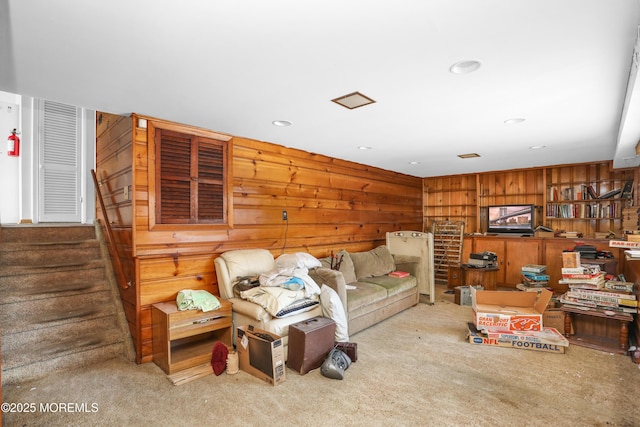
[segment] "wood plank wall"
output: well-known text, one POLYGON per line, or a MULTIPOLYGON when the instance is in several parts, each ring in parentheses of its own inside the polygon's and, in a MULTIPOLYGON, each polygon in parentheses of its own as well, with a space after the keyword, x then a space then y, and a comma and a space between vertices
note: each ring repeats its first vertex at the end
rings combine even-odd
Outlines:
MULTIPOLYGON (((96 174, 102 196, 107 212, 108 221, 111 225, 120 258, 127 281, 135 283, 136 277, 133 254, 132 237, 132 226, 133 210, 130 190, 133 177, 133 153, 131 117, 97 113, 96 122, 96 174)), ((129 328, 134 338, 139 328, 137 321, 137 297, 134 287, 125 290, 120 288, 120 293, 129 328)), ((97 202, 97 209, 96 216, 104 225, 105 220, 97 202)))
MULTIPOLYGON (((125 253, 126 262, 135 264, 135 311, 125 310, 131 325, 139 363, 152 361, 151 305, 156 302, 174 300, 180 289, 204 289, 218 295, 213 259, 225 251, 243 248, 266 248, 276 256, 284 252, 306 251, 320 258, 343 248, 352 251, 367 250, 385 243, 385 232, 400 230, 422 230, 422 179, 321 155, 245 138, 233 137, 233 228, 207 227, 177 227, 169 231, 149 230, 150 195, 147 130, 139 125, 140 119, 152 121, 157 119, 135 115, 124 118, 101 113, 105 119, 98 126, 98 155, 97 172, 114 187, 113 194, 121 194, 119 189, 131 184, 132 204, 113 202, 110 207, 122 233, 118 235, 124 247, 132 249, 125 253), (122 122, 127 122, 130 131, 128 152, 120 151, 118 156, 105 154, 118 150, 110 149, 125 132, 114 129, 122 122), (127 167, 114 165, 119 162, 133 168, 133 173, 124 173, 127 167), (282 221, 282 210, 288 211, 288 221, 282 221), (127 177, 119 181, 114 175, 127 177)), ((130 295, 125 295, 124 305, 130 304, 130 295)))

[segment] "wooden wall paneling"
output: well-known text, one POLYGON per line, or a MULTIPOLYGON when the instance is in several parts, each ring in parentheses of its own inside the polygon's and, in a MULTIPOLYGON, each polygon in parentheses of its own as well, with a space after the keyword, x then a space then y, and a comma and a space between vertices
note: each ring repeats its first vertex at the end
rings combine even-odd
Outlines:
MULTIPOLYGON (((150 305, 154 303, 174 299, 178 291, 185 288, 204 288, 218 294, 213 260, 226 250, 255 247, 267 248, 276 256, 283 252, 306 251, 320 257, 343 248, 352 251, 368 250, 385 242, 385 232, 403 229, 421 229, 423 224, 422 203, 422 179, 263 142, 242 138, 233 138, 233 227, 179 226, 150 231, 149 213, 154 201, 154 186, 151 180, 147 129, 138 126, 139 119, 156 120, 134 114, 130 120, 132 130, 130 162, 132 169, 132 240, 130 257, 135 260, 137 283, 135 329, 138 362, 146 362, 152 358, 150 305), (288 210, 289 222, 281 221, 282 210, 288 210)), ((208 131, 194 128, 199 133, 208 131)))
POLYGON ((476 207, 477 203, 476 196, 476 175, 473 174, 431 178, 425 178, 423 182, 423 194, 424 230, 430 231, 432 227, 433 221, 461 221, 465 222, 465 230, 475 231, 477 221, 476 217, 477 211, 476 207))

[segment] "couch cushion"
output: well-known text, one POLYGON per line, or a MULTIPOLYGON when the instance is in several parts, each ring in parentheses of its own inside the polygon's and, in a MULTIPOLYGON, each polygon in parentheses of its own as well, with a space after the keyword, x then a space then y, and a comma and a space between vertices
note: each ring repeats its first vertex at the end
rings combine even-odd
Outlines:
POLYGON ((230 281, 234 281, 239 277, 258 275, 275 269, 276 265, 272 254, 268 251, 264 249, 244 249, 225 252, 221 256, 225 261, 229 274, 230 281))
POLYGON ((359 282, 354 282, 348 285, 356 287, 353 289, 347 289, 347 311, 351 312, 359 308, 387 298, 387 292, 386 288, 371 283, 359 282))
POLYGON ((364 282, 371 283, 384 287, 387 291, 388 296, 391 296, 406 290, 413 288, 417 286, 417 279, 413 276, 409 276, 401 278, 389 276, 390 275, 379 276, 360 279, 364 282))
MULTIPOLYGON (((336 254, 338 261, 342 256, 342 262, 341 262, 339 271, 343 274, 345 283, 349 283, 357 281, 353 263, 349 253, 343 249, 336 254)), ((331 268, 331 257, 326 257, 320 259, 322 266, 327 268, 331 268)))
POLYGON ((363 252, 351 253, 350 256, 353 263, 356 277, 358 280, 362 278, 385 275, 395 270, 395 263, 392 255, 385 245, 382 245, 369 251, 363 252))

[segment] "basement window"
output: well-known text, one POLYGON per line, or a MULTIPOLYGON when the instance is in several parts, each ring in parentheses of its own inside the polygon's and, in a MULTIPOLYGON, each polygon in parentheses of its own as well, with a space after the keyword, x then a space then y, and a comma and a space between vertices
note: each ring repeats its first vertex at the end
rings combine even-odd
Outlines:
POLYGON ((231 227, 232 196, 230 183, 232 178, 230 165, 231 137, 175 124, 149 121, 149 153, 155 156, 149 159, 150 184, 149 205, 150 228, 157 228, 164 225, 202 225, 213 226, 217 225, 231 227))

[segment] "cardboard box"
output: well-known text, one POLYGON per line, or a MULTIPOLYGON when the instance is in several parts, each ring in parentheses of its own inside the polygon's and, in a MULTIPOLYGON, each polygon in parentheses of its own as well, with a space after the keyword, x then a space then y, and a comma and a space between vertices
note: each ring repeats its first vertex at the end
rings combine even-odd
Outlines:
POLYGON ((565 314, 562 310, 554 308, 548 308, 543 314, 543 323, 544 327, 549 327, 554 328, 559 331, 564 331, 564 324, 565 314))
MULTIPOLYGON (((470 286, 458 286, 454 288, 454 302, 459 305, 466 306, 471 306, 471 301, 470 286)), ((479 290, 484 290, 483 286, 477 286, 476 284, 475 288, 479 290)))
POLYGON ((548 237, 552 238, 556 236, 555 235, 553 231, 535 231, 534 234, 535 237, 548 237))
POLYGON ((561 335, 555 328, 544 328, 544 332, 521 332, 517 333, 509 332, 496 332, 490 337, 487 333, 483 333, 476 328, 472 323, 468 323, 468 338, 470 343, 477 345, 482 345, 512 348, 554 353, 560 354, 564 354, 569 344, 568 340, 561 335), (535 336, 540 334, 540 338, 535 336))
POLYGON ((237 328, 236 343, 236 348, 238 355, 240 369, 275 386, 280 383, 284 382, 286 378, 285 369, 284 346, 282 338, 275 334, 250 326, 241 326, 237 328))
POLYGON ((553 293, 547 289, 536 292, 494 291, 486 291, 478 290, 470 287, 474 317, 474 325, 481 330, 507 330, 540 331, 543 327, 543 314, 548 305, 553 293))
POLYGON ((580 252, 563 252, 562 254, 563 264, 563 268, 576 268, 581 266, 580 252))

